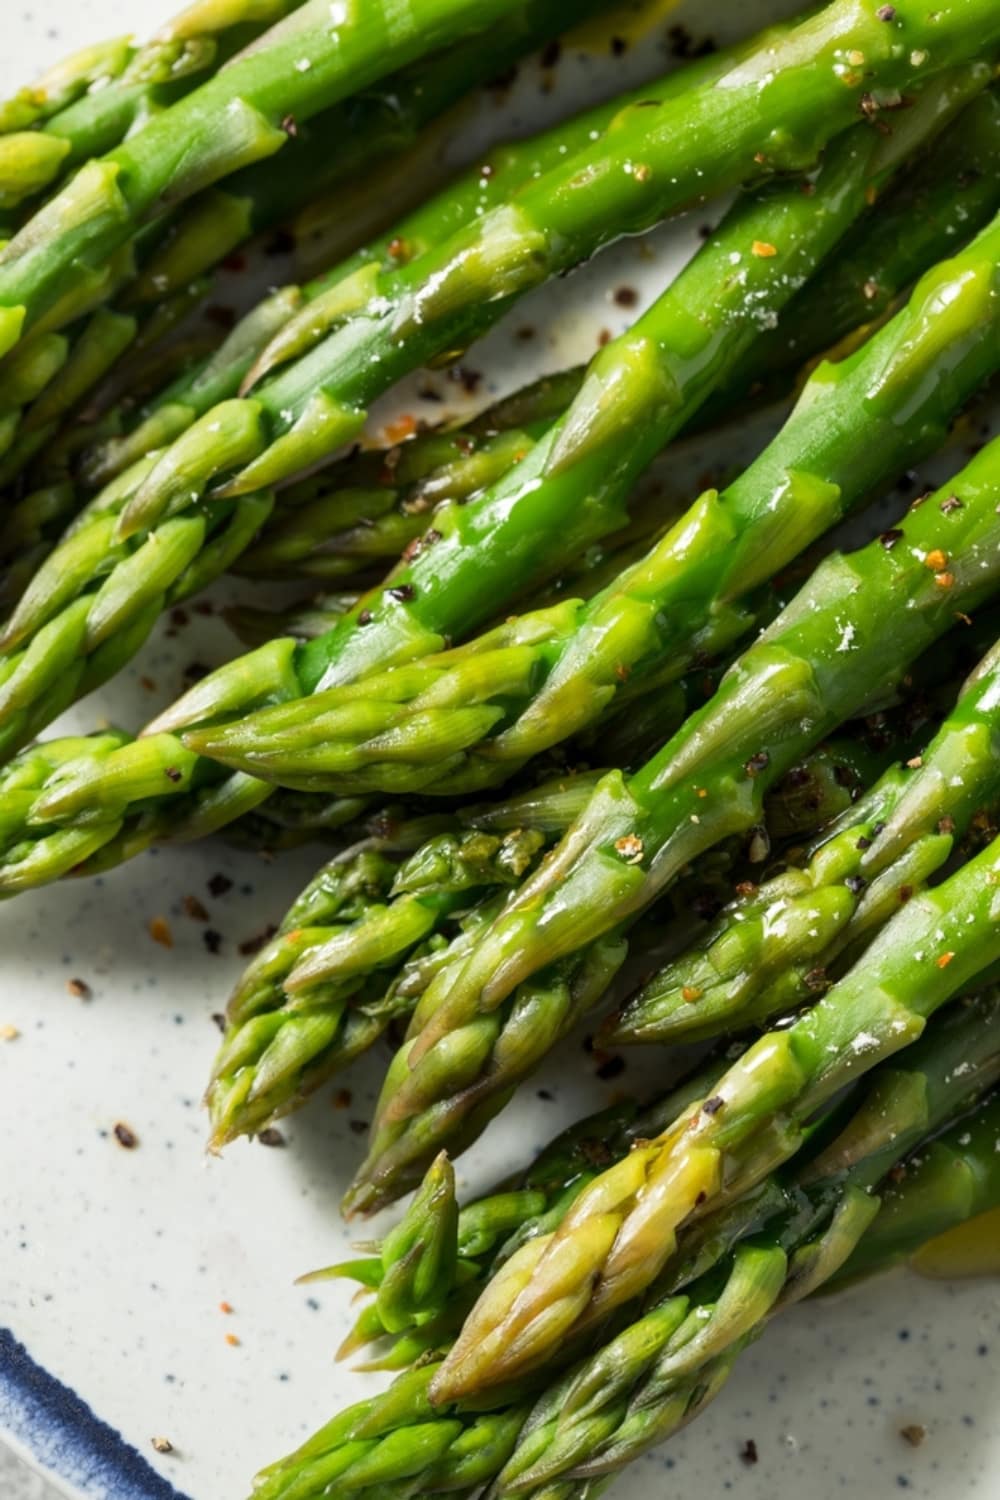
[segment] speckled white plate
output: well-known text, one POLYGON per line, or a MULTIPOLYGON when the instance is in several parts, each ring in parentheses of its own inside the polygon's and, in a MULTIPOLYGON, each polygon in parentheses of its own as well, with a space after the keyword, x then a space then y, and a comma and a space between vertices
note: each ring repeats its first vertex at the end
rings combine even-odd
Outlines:
MULTIPOLYGON (((258 1466, 288 1450, 340 1406, 375 1386, 331 1362, 349 1319, 347 1291, 296 1289, 296 1274, 344 1255, 348 1241, 335 1207, 358 1154, 384 1056, 355 1071, 348 1108, 334 1109, 332 1089, 283 1128, 284 1149, 245 1145, 220 1160, 206 1159, 199 1097, 217 1036, 212 1020, 242 964, 237 947, 277 916, 321 859, 313 850, 270 864, 218 845, 149 855, 104 880, 48 891, 0 908, 0 1023, 21 1033, 0 1049, 0 1434, 78 1500, 240 1500, 258 1466), (222 951, 209 953, 205 926, 184 914, 187 895, 204 903, 222 951), (168 920, 174 946, 154 944, 148 926, 156 916, 168 920), (133 1150, 119 1143, 119 1124, 136 1137, 133 1150), (212 894, 219 873, 232 883, 224 895, 212 894)), ((1000 1496, 1000 1437, 995 1416, 1000 1386, 1000 1285, 943 1287, 900 1276, 782 1319, 746 1357, 718 1404, 664 1451, 639 1464, 614 1490, 624 1500, 681 1494, 711 1500, 829 1500, 852 1492, 873 1500, 966 1500, 1000 1496), (899 1434, 911 1422, 927 1427, 927 1441, 916 1451, 899 1434), (749 1438, 760 1456, 753 1467, 740 1458, 749 1438)), ((626 284, 648 299, 692 245, 695 226, 689 224, 619 248, 529 302, 468 361, 490 372, 490 392, 590 352, 601 327, 619 330, 626 315, 612 294, 626 284), (529 325, 538 331, 529 343, 515 335, 529 325)), ((532 64, 501 117, 494 102, 483 109, 482 133, 496 133, 500 120, 541 122, 566 95, 656 74, 668 24, 748 29, 779 9, 775 4, 686 3, 617 59, 573 47, 556 69, 555 99, 532 64)), ((1 95, 85 39, 154 26, 165 0, 2 0, 1 95)), ((569 1117, 611 1095, 594 1077, 575 1040, 461 1165, 469 1188, 534 1151, 569 1117)), ((103 717, 136 726, 179 689, 186 664, 221 660, 234 646, 222 627, 195 616, 187 626, 163 628, 125 675, 70 721, 88 728, 103 717)))

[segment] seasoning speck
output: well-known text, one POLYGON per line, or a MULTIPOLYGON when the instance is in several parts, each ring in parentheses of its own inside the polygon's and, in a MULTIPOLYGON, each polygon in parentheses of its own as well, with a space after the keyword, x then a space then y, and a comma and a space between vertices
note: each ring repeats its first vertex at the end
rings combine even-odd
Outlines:
POLYGON ((171 1454, 174 1450, 174 1445, 169 1439, 163 1436, 154 1436, 151 1440, 152 1447, 158 1454, 171 1454))
POLYGON ((631 308, 637 305, 639 299, 637 290, 627 285, 624 285, 617 288, 613 294, 613 299, 617 305, 625 308, 631 308))
POLYGON ((921 1447, 927 1436, 926 1428, 920 1424, 910 1424, 900 1429, 900 1437, 913 1448, 921 1447))
POLYGON ((758 258, 771 258, 777 255, 777 250, 775 246, 769 242, 754 240, 751 246, 751 251, 754 256, 758 258))
POLYGON ((257 1133, 257 1139, 263 1146, 279 1148, 286 1146, 286 1141, 281 1131, 273 1127, 269 1127, 257 1133))
POLYGON ((949 966, 955 956, 954 951, 947 951, 938 956, 935 962, 937 967, 942 970, 949 966))
POLYGON ((18 1028, 11 1024, 5 1024, 0 1027, 0 1041, 6 1042, 10 1042, 18 1039, 21 1034, 18 1028))
POLYGON ((170 926, 165 917, 155 917, 150 920, 148 930, 153 941, 163 947, 169 949, 173 947, 173 938, 170 926))
POLYGON ((238 1336, 232 1333, 227 1333, 225 1336, 225 1342, 231 1347, 239 1347, 241 1342, 238 1336))
POLYGON ((92 998, 92 989, 83 979, 75 977, 68 980, 66 985, 67 991, 71 997, 86 1001, 92 998))
POLYGON ((201 901, 193 895, 184 896, 183 904, 186 915, 193 921, 207 923, 209 919, 209 913, 201 901))
POLYGON ((749 1467, 756 1465, 759 1460, 758 1449, 756 1443, 753 1439, 748 1439, 741 1450, 740 1457, 743 1463, 749 1467))
POLYGON ((138 1147, 139 1142, 137 1136, 130 1126, 123 1122, 117 1122, 114 1126, 113 1133, 119 1144, 126 1150, 132 1150, 138 1147))
POLYGON ((628 834, 616 840, 614 846, 617 853, 629 863, 636 863, 642 860, 644 848, 641 838, 634 834, 628 834))

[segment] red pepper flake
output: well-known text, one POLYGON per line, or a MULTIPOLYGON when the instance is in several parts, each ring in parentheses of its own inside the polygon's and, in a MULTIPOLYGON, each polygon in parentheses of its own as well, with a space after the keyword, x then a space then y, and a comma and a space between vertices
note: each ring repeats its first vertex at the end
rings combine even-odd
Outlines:
POLYGON ((417 422, 413 414, 407 413, 386 425, 386 435, 390 444, 395 444, 403 441, 413 436, 417 429, 417 422))
POLYGON ((202 903, 196 896, 189 894, 183 898, 184 911, 190 920, 206 924, 209 920, 209 913, 202 903))
POLYGON ((409 259, 409 248, 405 239, 397 236, 391 239, 387 247, 387 253, 390 259, 399 262, 409 259))
POLYGON ((943 970, 949 966, 955 956, 954 951, 948 951, 938 956, 935 962, 938 968, 943 970))
POLYGON ((159 916, 151 919, 148 925, 149 934, 153 941, 163 947, 169 949, 173 947, 173 938, 170 926, 164 917, 159 916))
POLYGON ((912 885, 908 884, 904 884, 899 889, 898 893, 901 904, 906 904, 912 897, 914 893, 914 889, 912 885))
POLYGON ((683 1000, 688 1003, 693 1003, 702 997, 703 993, 702 989, 696 986, 686 985, 682 987, 681 994, 683 1000))
POLYGON ((225 1336, 225 1342, 231 1347, 239 1347, 241 1342, 238 1336, 232 1333, 227 1333, 225 1336))
POLYGON ((93 993, 91 987, 81 978, 75 977, 68 980, 66 985, 67 991, 71 997, 82 1000, 87 1001, 91 999, 93 993))
POLYGON ((751 246, 751 253, 758 258, 772 258, 777 255, 777 250, 775 246, 769 242, 754 240, 751 246))
POLYGON ((949 589, 954 586, 955 581, 955 577, 953 573, 949 571, 943 571, 935 574, 934 581, 936 586, 942 589, 949 589))
POLYGON ((927 553, 924 559, 924 565, 930 570, 936 573, 940 572, 946 567, 948 560, 947 554, 941 548, 936 548, 927 553))
POLYGON ((234 1314, 234 1308, 228 1301, 224 1300, 219 1303, 219 1311, 228 1316, 234 1314))
POLYGON ((628 834, 616 840, 614 846, 617 853, 629 863, 639 863, 643 856, 644 848, 642 839, 634 834, 628 834))
POLYGON ((117 1122, 113 1128, 114 1135, 120 1145, 127 1150, 134 1150, 139 1143, 137 1135, 125 1122, 117 1122))

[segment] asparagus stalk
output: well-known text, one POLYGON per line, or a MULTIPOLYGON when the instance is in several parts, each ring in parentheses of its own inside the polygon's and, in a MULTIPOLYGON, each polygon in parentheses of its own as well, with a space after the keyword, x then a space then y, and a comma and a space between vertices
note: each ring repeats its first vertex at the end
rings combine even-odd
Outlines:
MULTIPOLYGON (((439 1364, 426 1364, 401 1377, 387 1393, 334 1419, 294 1454, 257 1477, 257 1500, 308 1500, 336 1481, 338 1495, 368 1494, 367 1485, 379 1482, 392 1494, 466 1490, 462 1456, 484 1435, 482 1406, 492 1407, 493 1430, 507 1439, 491 1473, 476 1475, 479 1483, 499 1473, 493 1495, 563 1493, 551 1485, 570 1480, 569 1494, 593 1493, 574 1482, 613 1472, 692 1417, 721 1386, 735 1358, 779 1309, 799 1299, 835 1275, 879 1207, 873 1191, 886 1174, 920 1139, 938 1131, 985 1094, 997 1077, 996 1045, 990 1029, 996 1001, 990 997, 909 1049, 898 1067, 882 1066, 822 1154, 761 1189, 748 1209, 737 1207, 716 1224, 717 1261, 706 1274, 704 1257, 694 1256, 681 1274, 628 1319, 624 1328, 562 1375, 546 1373, 532 1409, 533 1382, 523 1380, 479 1405, 435 1406, 431 1394, 439 1364), (963 1082, 959 1062, 969 1063, 972 1076, 963 1082)), ((467 1210, 467 1228, 456 1213, 446 1168, 442 1163, 404 1222, 385 1244, 378 1293, 388 1323, 407 1316, 414 1298, 422 1312, 454 1295, 457 1245, 475 1240, 474 1221, 502 1235, 516 1221, 529 1245, 543 1191, 498 1194, 467 1210)), ((923 1196, 930 1226, 941 1206, 935 1191, 940 1179, 923 1196)), ((1000 1122, 995 1097, 977 1113, 977 1120, 1000 1122)), ((546 1152, 557 1176, 573 1159, 546 1152)), ((966 1120, 946 1140, 968 1145, 966 1120)), ((941 1200, 956 1206, 961 1195, 944 1191, 941 1200)))
MULTIPOLYGON (((191 288, 242 241, 290 217, 321 188, 337 185, 349 226, 342 235, 347 252, 356 250, 361 225, 376 234, 390 218, 389 198, 380 194, 381 216, 351 214, 343 193, 354 185, 372 197, 372 166, 392 154, 406 153, 408 190, 414 196, 435 182, 445 170, 428 149, 428 125, 450 108, 447 124, 452 131, 460 126, 454 102, 481 82, 557 32, 566 15, 554 0, 531 0, 509 18, 501 39, 474 37, 425 64, 409 68, 377 88, 335 106, 296 129, 278 158, 265 160, 236 173, 222 185, 198 195, 183 212, 163 221, 120 299, 120 338, 98 340, 89 322, 80 336, 97 347, 59 401, 49 392, 24 415, 17 438, 0 465, 0 481, 9 481, 53 441, 67 410, 92 389, 117 360, 127 340, 139 346, 160 332, 163 304, 187 306, 191 288)), ((49 470, 87 441, 87 434, 70 431, 47 458, 49 470)), ((253 363, 254 353, 247 349, 245 366, 233 375, 232 394, 253 363)), ((163 398, 175 404, 185 388, 184 380, 163 398)), ((82 350, 72 356, 77 367, 83 360, 82 350)), ((400 194, 395 195, 394 209, 398 214, 400 194)), ((599 0, 585 0, 592 10, 599 0)))
POLYGON ((332 15, 327 0, 308 0, 251 49, 169 109, 155 115, 111 153, 91 160, 14 238, 0 256, 0 348, 6 353, 61 297, 99 276, 109 257, 128 241, 141 221, 243 167, 277 152, 286 141, 289 119, 304 122, 351 93, 357 92, 418 58, 502 19, 516 7, 508 0, 428 0, 410 6, 403 17, 391 17, 371 8, 332 15))
MULTIPOLYGON (((725 648, 750 628, 760 585, 898 468, 909 424, 892 421, 867 394, 883 385, 887 365, 928 337, 936 343, 942 274, 958 281, 967 267, 1000 256, 1000 224, 993 224, 949 268, 930 272, 893 323, 837 367, 820 366, 784 429, 752 465, 720 494, 708 490, 649 551, 588 603, 571 599, 510 621, 469 643, 287 704, 186 734, 187 746, 240 770, 306 790, 464 792, 501 782, 533 756, 590 727, 598 718, 686 672, 696 660, 725 648), (819 485, 797 479, 804 474, 823 476, 819 485)), ((635 429, 614 423, 608 443, 595 434, 593 387, 588 380, 565 417, 518 470, 517 483, 534 472, 534 452, 550 449, 536 498, 563 508, 561 492, 608 502, 619 485, 622 498, 659 436, 654 415, 642 410, 635 429), (652 438, 644 452, 641 430, 652 438)), ((659 303, 622 342, 622 362, 644 341, 663 348, 659 303)), ((741 230, 756 222, 753 204, 733 211, 741 230)), ((969 322, 974 343, 986 330, 977 310, 969 322)), ((802 213, 803 199, 792 189, 790 209, 802 213)), ((613 382, 612 369, 601 363, 600 374, 613 382)), ((724 225, 717 245, 732 243, 724 225)))
MULTIPOLYGON (((737 372, 705 406, 714 418, 726 417, 733 402, 766 379, 769 388, 780 383, 812 356, 886 313, 893 300, 924 271, 984 225, 1000 205, 997 142, 1000 137, 1000 100, 993 91, 973 101, 928 153, 853 231, 849 239, 780 314, 777 327, 758 336, 737 372)), ((237 565, 236 572, 252 576, 314 578, 327 582, 346 579, 377 559, 391 560, 421 536, 425 521, 409 490, 416 461, 424 478, 423 458, 435 453, 441 436, 434 434, 396 450, 404 456, 399 484, 386 484, 387 474, 374 480, 377 459, 367 455, 365 479, 358 483, 336 468, 324 478, 285 491, 275 519, 237 565), (365 512, 358 517, 356 488, 366 490, 365 512)), ((543 415, 557 418, 576 394, 583 375, 569 372, 552 388, 553 404, 543 413, 535 408, 536 390, 526 392, 532 423, 543 415)), ((471 492, 459 473, 444 471, 440 485, 421 487, 420 496, 430 503, 451 493, 448 486, 457 483, 461 499, 471 492)), ((477 473, 477 488, 501 478, 499 470, 477 473)), ((310 637, 319 633, 319 616, 312 621, 310 637)))
POLYGON ((993 807, 1000 788, 996 739, 1000 730, 1000 648, 994 646, 923 754, 889 769, 861 802, 820 840, 804 868, 790 868, 730 907, 704 938, 661 971, 632 998, 608 1030, 614 1042, 694 1040, 769 1020, 808 1001, 828 984, 828 972, 837 957, 873 935, 911 894, 941 870, 978 815, 993 807))
POLYGON ((992 443, 948 486, 907 515, 900 527, 851 556, 828 558, 774 624, 731 666, 715 695, 637 775, 605 777, 590 805, 542 869, 516 893, 461 967, 430 986, 413 1016, 408 1040, 390 1068, 376 1117, 369 1155, 346 1202, 353 1209, 372 1209, 412 1183, 446 1142, 469 1143, 594 994, 592 942, 621 943, 626 928, 693 858, 725 837, 756 825, 765 790, 805 752, 862 705, 874 686, 898 681, 911 661, 996 588, 998 527, 993 500, 1000 444, 992 443), (941 508, 954 493, 964 504, 941 508))
MULTIPOLYGON (((659 105, 627 111, 599 141, 522 187, 514 202, 492 211, 431 252, 389 275, 359 279, 353 300, 314 310, 301 337, 281 341, 281 356, 295 355, 322 330, 334 330, 310 352, 252 389, 240 406, 228 408, 197 428, 199 459, 193 468, 188 460, 194 440, 163 459, 124 512, 123 532, 149 527, 180 505, 179 468, 185 469, 184 504, 194 488, 232 496, 290 477, 356 434, 372 399, 413 366, 464 346, 499 317, 516 297, 592 253, 611 237, 645 228, 697 195, 742 179, 756 154, 781 169, 814 158, 820 144, 852 121, 861 94, 885 102, 885 95, 964 61, 1000 28, 985 0, 957 0, 934 14, 933 49, 921 45, 923 28, 914 15, 906 20, 906 46, 898 33, 899 20, 880 21, 871 9, 836 0, 826 11, 761 46, 719 78, 659 105), (867 58, 864 70, 843 67, 847 41, 867 58), (974 49, 966 28, 973 20, 981 26, 974 49)), ((254 376, 275 368, 275 355, 260 360, 254 376)))
POLYGON ((218 72, 225 63, 299 6, 299 0, 197 0, 139 47, 123 37, 74 53, 0 107, 0 211, 19 207, 38 196, 74 168, 119 146, 130 132, 199 85, 207 72, 218 72))

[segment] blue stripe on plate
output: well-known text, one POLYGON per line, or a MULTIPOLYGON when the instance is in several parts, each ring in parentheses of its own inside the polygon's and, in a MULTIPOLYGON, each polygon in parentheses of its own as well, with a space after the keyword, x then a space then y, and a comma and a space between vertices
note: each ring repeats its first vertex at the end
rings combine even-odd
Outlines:
POLYGON ((0 1427, 55 1476, 72 1484, 82 1495, 103 1500, 188 1500, 164 1478, 114 1429, 99 1418, 77 1394, 38 1365, 9 1330, 0 1328, 0 1427))

